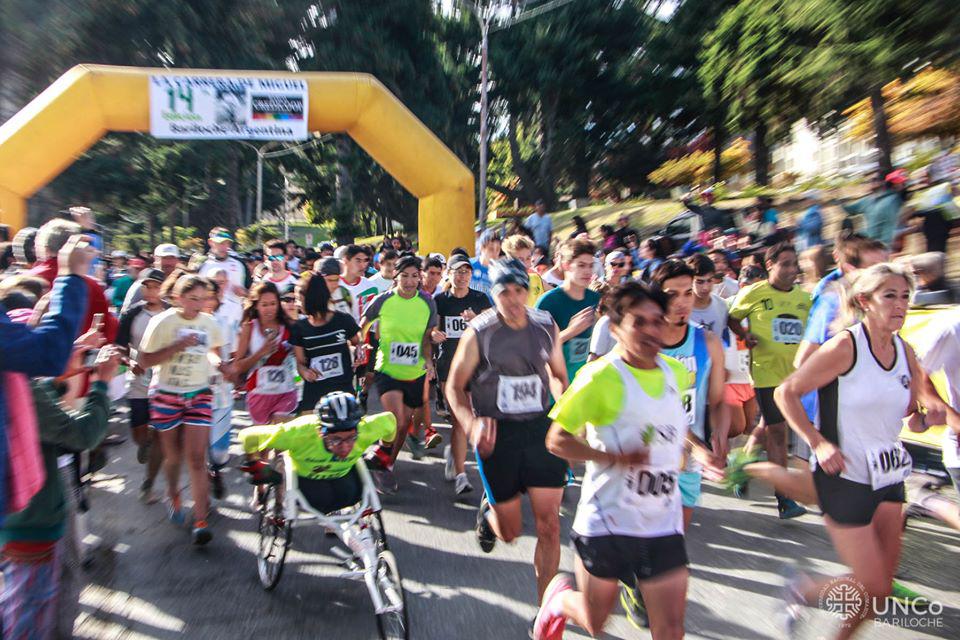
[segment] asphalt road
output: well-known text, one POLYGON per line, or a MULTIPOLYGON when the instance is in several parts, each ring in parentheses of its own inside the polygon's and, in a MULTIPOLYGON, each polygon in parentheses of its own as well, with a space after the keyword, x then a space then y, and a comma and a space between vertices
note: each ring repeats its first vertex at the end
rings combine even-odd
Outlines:
MULTIPOLYGON (((238 470, 228 471, 229 495, 215 507, 210 519, 216 539, 204 549, 191 547, 187 533, 167 523, 163 504, 144 506, 136 500, 142 469, 136 464, 132 440, 110 449, 110 462, 91 487, 91 532, 102 538, 87 571, 73 634, 79 638, 334 638, 338 640, 364 640, 377 637, 372 608, 363 584, 337 579, 338 565, 329 551, 330 540, 308 526, 296 531, 283 578, 274 592, 262 591, 256 573, 256 520, 246 506, 251 491, 238 470)), ((526 520, 526 535, 513 545, 499 544, 489 556, 480 551, 473 534, 478 492, 456 501, 451 484, 444 482, 439 451, 419 462, 403 454, 398 465, 399 494, 384 499, 386 527, 405 581, 413 638, 443 640, 484 638, 523 639, 535 614, 535 585, 531 562, 534 544, 532 520, 526 520)), ((782 639, 779 592, 786 564, 832 575, 842 572, 818 515, 808 515, 790 522, 778 522, 770 492, 754 485, 750 499, 739 500, 708 484, 687 539, 691 573, 686 619, 688 638, 782 639)), ((907 585, 944 606, 939 615, 901 617, 911 628, 870 624, 858 637, 901 639, 960 637, 960 534, 934 522, 912 520, 905 535, 900 579, 907 585)), ((564 549, 560 568, 570 571, 574 562, 568 534, 580 489, 572 486, 565 497, 562 517, 564 549)), ((828 638, 838 622, 826 612, 811 610, 799 637, 828 638)), ((606 638, 643 638, 650 634, 634 629, 618 611, 606 627, 606 638)), ((116 417, 111 431, 125 434, 125 413, 116 417)), ((565 638, 588 639, 583 631, 569 626, 565 638)), ((480 486, 473 464, 468 469, 475 488, 480 486)), ((237 411, 236 424, 246 424, 246 414, 237 411)))

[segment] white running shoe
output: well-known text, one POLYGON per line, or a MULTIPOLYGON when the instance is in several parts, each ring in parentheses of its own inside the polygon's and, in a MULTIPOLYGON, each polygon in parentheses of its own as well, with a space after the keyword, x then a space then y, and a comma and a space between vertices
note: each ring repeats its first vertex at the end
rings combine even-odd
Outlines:
POLYGON ((468 478, 466 473, 456 474, 455 481, 455 491, 457 495, 462 495, 473 491, 473 488, 468 478))
POLYGON ((450 482, 454 481, 457 476, 455 469, 451 445, 445 445, 443 454, 445 462, 444 471, 444 476, 446 481, 450 482))

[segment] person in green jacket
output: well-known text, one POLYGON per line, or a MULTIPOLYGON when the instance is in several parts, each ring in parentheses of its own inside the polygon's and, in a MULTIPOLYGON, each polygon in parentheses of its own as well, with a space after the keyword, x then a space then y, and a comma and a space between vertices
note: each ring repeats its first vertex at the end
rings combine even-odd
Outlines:
POLYGON ((0 624, 5 638, 53 638, 58 611, 64 603, 57 603, 60 586, 61 558, 68 512, 67 499, 56 460, 61 454, 92 449, 99 445, 107 431, 110 408, 108 385, 117 372, 120 362, 120 353, 112 345, 103 349, 91 376, 91 386, 82 409, 78 411, 67 410, 59 401, 60 395, 52 379, 46 378, 31 381, 45 475, 45 484, 23 510, 8 516, 0 530, 0 571, 2 575, 0 597, 0 624))
POLYGON ((888 247, 892 246, 896 235, 896 231, 904 201, 903 189, 906 178, 903 172, 897 171, 890 173, 884 180, 877 176, 871 181, 871 193, 852 203, 841 205, 849 216, 862 215, 864 220, 864 233, 867 237, 884 242, 888 247))

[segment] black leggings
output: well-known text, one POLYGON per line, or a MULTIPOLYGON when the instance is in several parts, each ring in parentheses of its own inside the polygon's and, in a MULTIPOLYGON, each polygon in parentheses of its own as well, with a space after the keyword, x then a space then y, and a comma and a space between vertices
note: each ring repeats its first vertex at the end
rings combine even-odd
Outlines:
POLYGON ((355 505, 361 500, 363 486, 357 470, 353 467, 348 474, 340 478, 328 479, 311 479, 302 476, 298 477, 298 488, 312 508, 322 513, 326 514, 355 505))

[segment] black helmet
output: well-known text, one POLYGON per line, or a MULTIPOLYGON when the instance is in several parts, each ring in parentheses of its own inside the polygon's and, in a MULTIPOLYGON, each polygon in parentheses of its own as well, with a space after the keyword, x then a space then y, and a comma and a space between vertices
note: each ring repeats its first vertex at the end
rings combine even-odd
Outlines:
POLYGON ((363 417, 363 409, 353 394, 337 391, 326 395, 321 399, 316 408, 320 423, 324 433, 330 433, 355 429, 363 417))

